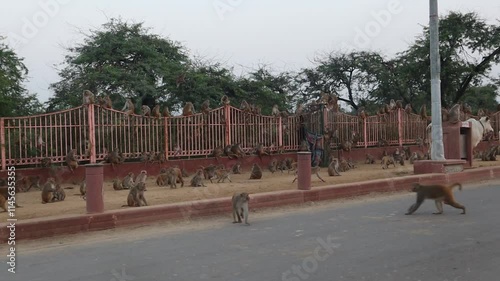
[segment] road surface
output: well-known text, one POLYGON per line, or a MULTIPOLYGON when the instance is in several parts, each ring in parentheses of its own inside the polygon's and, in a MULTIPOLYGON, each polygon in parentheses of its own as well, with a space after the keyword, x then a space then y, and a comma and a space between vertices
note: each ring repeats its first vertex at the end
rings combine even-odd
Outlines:
POLYGON ((467 215, 460 215, 461 211, 445 205, 444 215, 431 215, 436 210, 433 201, 426 201, 413 216, 404 216, 405 211, 415 200, 414 194, 407 193, 349 200, 326 202, 307 206, 264 211, 250 214, 250 226, 232 224, 230 216, 188 223, 158 225, 129 229, 119 229, 60 238, 32 241, 18 241, 16 274, 7 272, 6 247, 2 245, 2 271, 0 280, 63 281, 73 280, 106 281, 177 280, 377 280, 389 281, 422 280, 496 281, 500 275, 500 193, 499 182, 488 182, 481 185, 466 185, 462 191, 455 190, 456 200, 467 207, 467 215))

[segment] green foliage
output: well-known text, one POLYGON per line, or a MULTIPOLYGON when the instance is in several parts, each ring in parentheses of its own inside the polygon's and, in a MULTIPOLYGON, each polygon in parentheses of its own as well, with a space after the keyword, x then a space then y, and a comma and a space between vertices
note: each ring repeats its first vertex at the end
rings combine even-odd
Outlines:
MULTIPOLYGON (((22 84, 26 79, 26 75, 28 74, 28 70, 24 64, 23 59, 18 57, 13 50, 6 45, 0 42, 0 116, 4 117, 32 115, 41 112, 42 106, 34 94, 29 94, 22 84)), ((1 36, 0 40, 4 40, 1 36)))
POLYGON ((130 24, 117 19, 113 19, 102 26, 103 30, 92 30, 83 43, 68 49, 70 53, 66 58, 64 63, 65 67, 59 71, 62 80, 50 86, 56 93, 49 101, 49 110, 57 110, 80 105, 82 100, 82 92, 87 89, 98 95, 105 94, 110 96, 116 108, 122 108, 126 98, 132 98, 138 106, 138 100, 149 95, 161 102, 167 102, 171 105, 179 103, 181 98, 180 91, 179 79, 185 72, 189 61, 184 49, 181 45, 168 39, 149 33, 148 29, 144 28, 142 23, 130 24))

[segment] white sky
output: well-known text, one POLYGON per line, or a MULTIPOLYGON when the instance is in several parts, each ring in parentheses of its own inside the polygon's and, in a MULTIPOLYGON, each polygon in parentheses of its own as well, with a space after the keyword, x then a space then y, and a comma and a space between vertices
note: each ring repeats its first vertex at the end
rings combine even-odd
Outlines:
MULTIPOLYGON (((152 28, 152 32, 182 43, 192 54, 213 57, 229 66, 255 67, 259 64, 269 64, 276 70, 296 70, 313 65, 309 62, 319 53, 351 48, 358 50, 378 50, 390 56, 405 49, 422 30, 422 25, 427 25, 429 18, 429 1, 401 0, 287 0, 145 0, 141 1, 97 0, 25 0, 21 1, 5 1, 0 12, 0 35, 7 36, 7 43, 22 57, 29 70, 30 81, 26 84, 29 91, 36 93, 41 101, 45 101, 53 94, 48 89, 49 84, 59 80, 54 65, 62 62, 66 53, 65 48, 83 40, 82 32, 99 27, 113 17, 121 17, 125 20, 144 22, 146 27, 152 28)), ((500 13, 500 2, 496 0, 439 0, 439 11, 441 15, 451 11, 476 12, 491 23, 497 23, 500 13)))

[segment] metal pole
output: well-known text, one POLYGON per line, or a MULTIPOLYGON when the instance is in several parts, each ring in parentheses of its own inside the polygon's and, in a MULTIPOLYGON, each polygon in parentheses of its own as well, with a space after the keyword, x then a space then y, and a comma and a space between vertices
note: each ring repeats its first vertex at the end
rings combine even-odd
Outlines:
POLYGON ((430 32, 430 43, 431 87, 431 96, 432 136, 431 159, 434 160, 445 160, 444 154, 443 137, 441 114, 441 103, 440 80, 440 66, 439 43, 439 29, 438 4, 438 0, 430 0, 430 22, 429 26, 430 32))

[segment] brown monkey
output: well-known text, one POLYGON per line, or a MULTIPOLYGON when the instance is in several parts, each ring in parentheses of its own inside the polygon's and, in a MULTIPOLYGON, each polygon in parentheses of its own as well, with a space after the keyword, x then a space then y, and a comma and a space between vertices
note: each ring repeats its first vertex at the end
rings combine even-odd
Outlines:
POLYGON ((331 176, 340 176, 339 169, 339 163, 338 159, 334 158, 333 158, 328 167, 328 175, 331 176))
POLYGON ((416 203, 410 207, 405 215, 410 215, 415 212, 426 199, 434 199, 438 212, 432 214, 443 214, 443 208, 442 203, 452 206, 458 209, 462 209, 462 214, 466 214, 466 208, 462 205, 456 202, 453 195, 452 191, 453 187, 458 186, 460 191, 462 189, 462 185, 460 183, 456 183, 449 185, 423 185, 415 183, 412 189, 412 192, 416 192, 417 196, 416 203))
POLYGON ((87 90, 84 90, 83 95, 83 103, 84 105, 89 104, 93 104, 95 103, 95 99, 94 95, 91 91, 87 90))
POLYGON ((124 178, 122 181, 122 188, 125 189, 131 189, 134 185, 135 187, 134 177, 134 173, 130 172, 124 178))
MULTIPOLYGON (((0 188, 0 208, 1 208, 6 212, 8 211, 7 207, 7 203, 9 198, 9 191, 7 186, 3 186, 1 187, 0 188)), ((16 201, 13 202, 15 203, 13 203, 15 207, 21 208, 23 206, 19 206, 16 201)), ((13 196, 13 200, 14 200, 18 199, 14 197, 13 196)))
POLYGON ((278 160, 275 158, 274 157, 268 165, 268 168, 272 174, 273 173, 276 172, 278 168, 278 160))
POLYGON ((33 186, 37 189, 40 189, 40 176, 24 176, 19 182, 19 190, 26 192, 30 190, 33 186))
POLYGON ((396 108, 398 109, 402 109, 403 107, 403 101, 401 100, 397 100, 396 103, 396 108))
POLYGON ((100 104, 103 108, 112 109, 112 102, 109 96, 105 95, 102 99, 101 97, 100 104))
POLYGON ((393 99, 391 99, 389 105, 390 112, 391 111, 395 110, 397 105, 396 104, 395 100, 393 99))
POLYGON ((134 114, 135 114, 135 106, 131 99, 127 98, 129 99, 126 99, 126 102, 124 106, 121 111, 122 111, 129 115, 134 114))
MULTIPOLYGON (((7 206, 7 199, 2 195, 0 195, 0 208, 4 210, 4 212, 8 212, 7 208, 6 204, 7 206)), ((6 189, 3 187, 1 188, 0 189, 1 190, 6 189)))
POLYGON ((177 179, 178 175, 176 170, 173 168, 169 168, 171 169, 167 170, 166 176, 166 180, 165 184, 169 184, 171 189, 176 189, 177 187, 177 179))
POLYGON ((86 188, 87 190, 86 184, 86 180, 83 180, 80 184, 80 192, 81 196, 85 201, 86 197, 86 188))
POLYGON ((420 116, 422 121, 427 121, 428 119, 426 106, 427 105, 423 104, 420 109, 420 116))
POLYGON ((52 201, 64 201, 64 200, 66 196, 64 189, 58 184, 56 184, 55 191, 53 192, 53 196, 52 201))
POLYGON ((232 205, 233 223, 242 223, 242 219, 243 217, 245 221, 245 225, 249 225, 248 220, 249 210, 248 206, 250 198, 248 193, 244 192, 240 193, 235 193, 232 197, 232 205))
POLYGON ((191 185, 189 186, 196 187, 201 187, 199 186, 205 187, 205 186, 203 182, 203 176, 204 172, 202 169, 198 169, 196 173, 191 180, 191 185))
POLYGON ((210 105, 210 99, 209 101, 208 99, 204 101, 201 105, 201 109, 200 109, 203 114, 208 114, 210 111, 211 110, 210 105))
POLYGON ((147 116, 147 117, 151 116, 151 111, 150 107, 146 105, 142 105, 141 109, 142 113, 142 116, 147 116))
POLYGON ((255 148, 255 152, 258 156, 262 163, 262 156, 265 155, 269 156, 269 153, 265 151, 264 147, 262 143, 259 143, 255 148))
POLYGON ((245 156, 245 152, 242 149, 239 143, 237 143, 231 146, 231 152, 238 157, 243 157, 245 156))
POLYGON ((78 161, 76 158, 76 149, 71 149, 67 154, 65 158, 66 163, 70 171, 74 173, 74 170, 78 168, 78 161))
POLYGON ((52 165, 52 161, 51 158, 46 157, 46 158, 41 159, 41 166, 44 167, 50 167, 52 165))
POLYGON ((122 190, 124 189, 123 182, 119 179, 114 179, 113 182, 113 189, 116 190, 122 190))
POLYGON ((232 170, 231 168, 233 174, 241 174, 241 163, 238 162, 236 163, 232 166, 232 170))
POLYGON ((378 144, 379 147, 385 147, 389 145, 388 141, 384 139, 379 139, 378 144))
POLYGON ((405 107, 405 113, 408 114, 408 115, 412 113, 412 109, 411 104, 407 104, 405 107))
POLYGON ((297 151, 310 151, 309 145, 307 141, 306 140, 302 140, 300 147, 299 145, 299 150, 297 151))
MULTIPOLYGON (((315 167, 311 167, 311 176, 312 174, 316 174, 316 176, 323 182, 324 182, 326 181, 322 179, 319 174, 320 168, 319 166, 313 166, 315 167)), ((298 170, 296 170, 295 177, 293 181, 291 182, 294 183, 298 178, 297 173, 298 175, 298 170)))
POLYGON ((164 171, 163 171, 157 176, 156 183, 159 186, 165 186, 167 184, 168 180, 167 170, 166 170, 164 171))
POLYGON ((161 117, 160 109, 160 105, 155 105, 152 111, 151 116, 158 119, 159 118, 161 117))
POLYGON ((366 157, 365 164, 373 164, 375 163, 375 159, 373 155, 369 154, 366 154, 366 157))
POLYGON ((395 161, 393 156, 385 155, 387 156, 383 156, 382 159, 381 164, 383 169, 388 169, 389 164, 390 165, 394 165, 395 168, 395 161))
POLYGON ((147 172, 146 170, 142 170, 137 176, 135 179, 135 184, 140 183, 138 182, 142 182, 145 183, 147 178, 147 172))
POLYGON ((53 194, 56 189, 55 179, 53 177, 49 177, 43 187, 42 190, 41 196, 42 200, 42 204, 49 203, 53 202, 53 194))
POLYGON ((367 116, 366 112, 364 107, 360 107, 358 111, 358 116, 363 120, 365 120, 367 116))
POLYGON ((186 103, 183 108, 182 116, 189 116, 195 114, 194 105, 190 102, 186 102, 186 103))
POLYGON ((165 117, 171 117, 171 115, 169 109, 166 107, 165 107, 162 112, 162 116, 165 117))
POLYGON ((251 113, 251 109, 252 110, 250 106, 247 101, 244 100, 241 102, 240 109, 246 113, 251 113))
POLYGON ((230 104, 230 100, 229 100, 228 96, 224 95, 223 97, 222 95, 221 101, 221 105, 228 105, 230 104))
POLYGON ((146 206, 148 205, 143 192, 147 191, 145 184, 146 183, 140 182, 139 182, 132 188, 131 188, 127 197, 127 205, 122 205, 124 206, 135 207, 146 206))
POLYGON ((212 157, 213 155, 218 163, 219 157, 220 157, 224 154, 224 150, 222 146, 219 146, 215 147, 212 153, 212 157))
POLYGON ((225 169, 220 169, 216 170, 216 176, 218 179, 217 183, 224 182, 226 178, 229 182, 232 182, 230 178, 230 171, 225 169))
POLYGON ((459 123, 461 114, 460 109, 461 108, 460 104, 455 104, 448 112, 448 116, 447 121, 453 124, 459 123))
POLYGON ((403 147, 403 152, 404 156, 403 154, 405 160, 409 160, 410 156, 411 156, 411 152, 410 147, 406 146, 407 147, 403 147))
POLYGON ((182 153, 182 149, 179 144, 176 144, 173 149, 174 153, 172 157, 180 157, 180 156, 182 153))
POLYGON ((224 154, 230 159, 238 158, 234 153, 233 154, 231 150, 232 146, 230 145, 226 145, 224 148, 224 154))
POLYGON ((110 152, 109 151, 103 162, 111 163, 111 164, 114 170, 115 165, 117 165, 122 163, 126 160, 125 159, 122 154, 119 150, 114 150, 110 152))
POLYGON ((251 179, 261 179, 262 177, 262 170, 260 166, 258 164, 254 163, 252 167, 250 178, 251 179))
POLYGON ((299 104, 298 103, 295 111, 295 115, 302 115, 302 114, 304 110, 304 105, 300 103, 299 104))
POLYGON ((352 143, 353 145, 352 141, 348 140, 345 141, 340 144, 340 148, 345 151, 348 152, 352 150, 352 143))

